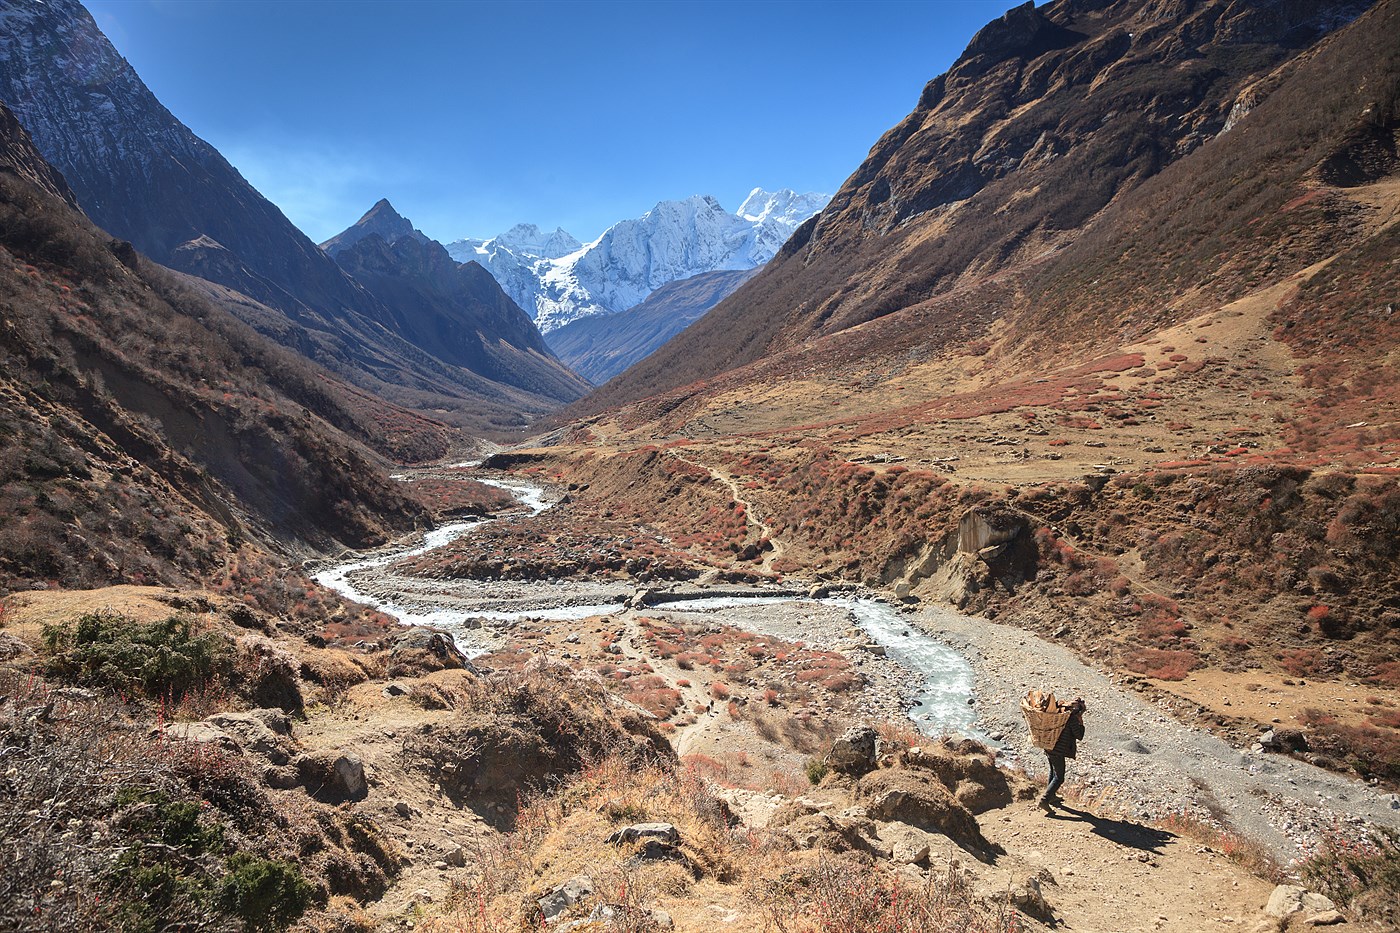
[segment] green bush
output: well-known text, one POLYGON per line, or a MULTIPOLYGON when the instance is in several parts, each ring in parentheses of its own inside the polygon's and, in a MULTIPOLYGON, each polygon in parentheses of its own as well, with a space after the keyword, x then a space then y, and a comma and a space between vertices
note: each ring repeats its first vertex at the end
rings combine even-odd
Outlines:
POLYGON ((129 845, 112 866, 110 883, 122 894, 113 899, 113 913, 119 929, 133 933, 157 933, 171 928, 171 922, 197 915, 212 923, 215 911, 243 920, 247 931, 283 931, 309 907, 313 889, 294 865, 240 851, 223 858, 227 848, 223 824, 201 814, 205 810, 197 800, 175 800, 159 790, 141 793, 127 792, 118 797, 119 821, 129 845))
POLYGON ((219 904, 224 910, 245 920, 249 931, 275 931, 285 929, 305 911, 311 902, 312 889, 296 867, 284 861, 266 859, 246 853, 236 853, 227 860, 229 873, 221 882, 219 904))
POLYGON ((114 612, 98 612, 82 616, 74 622, 45 626, 43 634, 48 655, 48 674, 80 685, 106 688, 123 695, 178 701, 189 693, 228 679, 233 663, 232 644, 227 637, 211 633, 195 634, 193 619, 180 615, 144 625, 114 612))
POLYGON ((805 768, 805 772, 811 784, 816 785, 829 773, 829 767, 823 759, 818 757, 812 757, 808 759, 805 768))
POLYGON ((198 918, 211 921, 209 876, 225 843, 221 824, 200 819, 201 806, 194 800, 174 800, 160 790, 130 791, 118 794, 116 820, 126 844, 120 856, 111 865, 108 883, 119 893, 108 901, 117 928, 128 933, 159 933, 177 918, 198 918))

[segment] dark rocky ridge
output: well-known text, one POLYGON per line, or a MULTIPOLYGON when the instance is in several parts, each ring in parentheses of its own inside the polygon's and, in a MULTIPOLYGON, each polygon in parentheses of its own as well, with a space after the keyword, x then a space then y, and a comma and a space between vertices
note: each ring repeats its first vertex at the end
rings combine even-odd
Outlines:
POLYGON ((334 258, 369 235, 379 235, 385 242, 392 243, 401 238, 408 237, 420 243, 427 243, 431 240, 395 210, 387 199, 380 199, 356 224, 321 244, 321 248, 334 258))
POLYGON ((356 224, 324 245, 340 266, 368 289, 387 311, 391 328, 419 347, 432 350, 440 359, 505 384, 563 401, 577 399, 587 391, 587 384, 558 361, 526 314, 509 298, 488 272, 475 262, 460 264, 453 260, 442 245, 418 232, 383 199, 356 224))

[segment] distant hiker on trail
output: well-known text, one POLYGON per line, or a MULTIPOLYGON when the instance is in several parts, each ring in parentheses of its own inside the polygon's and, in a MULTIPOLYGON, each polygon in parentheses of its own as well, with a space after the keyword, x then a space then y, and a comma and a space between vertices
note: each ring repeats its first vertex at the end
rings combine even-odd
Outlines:
POLYGON ((1049 778, 1045 792, 1038 801, 1040 807, 1048 812, 1052 811, 1055 804, 1060 802, 1058 791, 1065 779, 1068 759, 1076 757, 1078 740, 1083 738, 1085 733, 1083 716, 1086 706, 1081 697, 1064 704, 1057 701, 1053 694, 1032 689, 1023 700, 1022 709, 1030 726, 1032 743, 1046 751, 1049 767, 1049 778))

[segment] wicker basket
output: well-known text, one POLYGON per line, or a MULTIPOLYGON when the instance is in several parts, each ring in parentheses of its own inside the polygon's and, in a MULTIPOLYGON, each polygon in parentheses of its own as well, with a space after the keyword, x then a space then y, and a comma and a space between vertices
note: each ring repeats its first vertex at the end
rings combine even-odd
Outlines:
POLYGON ((1073 714, 1070 710, 1045 711, 1033 707, 1023 701, 1022 709, 1030 728, 1032 745, 1045 750, 1053 750, 1063 731, 1073 714))

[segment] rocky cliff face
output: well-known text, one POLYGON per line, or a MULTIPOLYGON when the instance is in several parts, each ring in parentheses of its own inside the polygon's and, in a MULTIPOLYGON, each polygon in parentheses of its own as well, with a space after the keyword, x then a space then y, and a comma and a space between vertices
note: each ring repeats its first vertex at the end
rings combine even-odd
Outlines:
MULTIPOLYGON (((938 302, 1007 272, 1046 262, 1081 239, 1109 206, 1187 158, 1215 159, 1234 144, 1221 134, 1237 104, 1266 94, 1273 72, 1368 7, 1365 2, 1174 2, 1061 0, 1041 7, 1020 6, 980 31, 950 70, 926 85, 912 114, 882 137, 821 214, 801 227, 763 273, 663 353, 643 364, 599 403, 642 397, 898 312, 931 312, 938 302)), ((979 328, 1010 309, 1002 295, 999 306, 978 307, 979 328)), ((944 315, 952 329, 963 318, 944 315)), ((971 294, 959 307, 979 304, 971 294)))
POLYGON ((178 267, 179 246, 204 236, 220 243, 250 269, 324 314, 366 307, 365 296, 211 146, 193 134, 160 103, 108 41, 78 0, 10 5, 0 16, 0 95, 30 133, 42 154, 64 174, 83 208, 98 226, 130 242, 156 261, 178 267))

